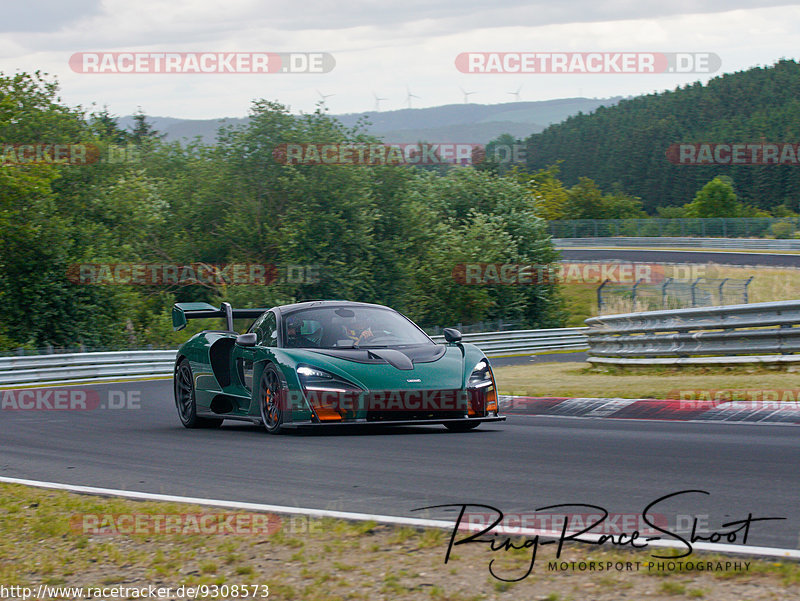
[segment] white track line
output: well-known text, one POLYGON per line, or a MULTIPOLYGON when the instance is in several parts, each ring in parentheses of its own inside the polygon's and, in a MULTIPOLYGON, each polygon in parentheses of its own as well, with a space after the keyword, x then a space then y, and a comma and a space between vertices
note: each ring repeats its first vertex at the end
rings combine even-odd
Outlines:
MULTIPOLYGON (((113 496, 142 500, 182 503, 258 511, 362 521, 371 521, 388 524, 447 529, 452 531, 457 524, 452 521, 339 511, 314 509, 224 500, 219 500, 84 486, 6 477, 0 477, 0 482, 86 494, 113 496)), ((698 543, 692 545, 695 550, 720 553, 770 557, 800 559, 800 550, 713 543, 698 543)), ((544 538, 558 538, 560 533, 524 528, 510 528, 496 527, 490 532, 515 536, 540 536, 544 538)), ((678 541, 666 540, 649 541, 648 546, 685 549, 684 545, 678 541)), ((599 540, 601 535, 583 534, 582 539, 595 541, 599 540)), ((480 530, 481 526, 473 525, 472 530, 480 530)), ((467 524, 462 524, 463 529, 467 530, 467 524)))

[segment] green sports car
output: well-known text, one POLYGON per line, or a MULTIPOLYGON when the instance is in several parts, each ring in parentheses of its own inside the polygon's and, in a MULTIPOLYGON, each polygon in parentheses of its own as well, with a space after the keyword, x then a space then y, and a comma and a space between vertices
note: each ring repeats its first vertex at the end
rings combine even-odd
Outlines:
POLYGON ((227 319, 226 330, 200 331, 178 349, 174 372, 175 402, 181 422, 186 428, 218 427, 226 418, 261 423, 271 434, 290 428, 352 424, 442 424, 452 431, 468 431, 483 422, 505 420, 498 412, 497 390, 490 362, 474 344, 462 343, 458 330, 444 329, 446 344, 436 344, 413 322, 396 311, 380 305, 343 301, 313 301, 262 309, 234 309, 226 302, 218 309, 207 303, 176 303, 173 308, 173 326, 181 330, 189 319, 218 317, 227 319), (234 319, 255 319, 245 334, 234 332, 234 319))

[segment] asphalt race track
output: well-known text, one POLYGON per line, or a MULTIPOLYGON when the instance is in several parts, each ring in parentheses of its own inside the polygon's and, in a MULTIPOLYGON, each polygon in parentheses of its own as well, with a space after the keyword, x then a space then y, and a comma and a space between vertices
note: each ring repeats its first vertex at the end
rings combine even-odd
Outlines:
POLYGON ((747 544, 797 549, 800 536, 800 476, 800 428, 791 426, 564 418, 511 415, 506 423, 484 425, 471 433, 450 433, 440 426, 387 429, 337 429, 318 434, 267 435, 259 426, 227 421, 220 430, 187 430, 181 427, 172 400, 170 380, 91 385, 104 400, 112 390, 116 399, 128 395, 128 408, 75 411, 0 411, 0 476, 148 492, 413 517, 456 518, 457 509, 422 514, 412 509, 435 504, 485 503, 510 512, 531 512, 538 507, 560 503, 582 503, 602 506, 612 513, 640 514, 650 502, 670 493, 688 489, 708 490, 710 496, 694 493, 671 499, 651 511, 665 514, 671 524, 675 513, 706 516, 712 532, 727 522, 753 517, 786 517, 785 521, 752 523, 747 544))
POLYGON ((800 268, 800 254, 779 254, 736 252, 657 250, 637 249, 559 249, 562 261, 570 261, 605 260, 637 262, 706 264, 710 263, 740 266, 763 266, 800 268))

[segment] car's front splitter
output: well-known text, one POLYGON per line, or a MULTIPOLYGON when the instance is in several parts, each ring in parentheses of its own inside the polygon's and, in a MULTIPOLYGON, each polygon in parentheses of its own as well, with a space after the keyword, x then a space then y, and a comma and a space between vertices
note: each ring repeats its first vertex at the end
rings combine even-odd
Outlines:
POLYGON ((447 419, 413 420, 396 420, 376 421, 358 420, 315 422, 310 421, 298 422, 291 422, 282 424, 282 428, 289 429, 312 428, 338 426, 409 426, 440 425, 458 423, 476 423, 497 422, 506 420, 506 416, 488 416, 484 417, 447 419))

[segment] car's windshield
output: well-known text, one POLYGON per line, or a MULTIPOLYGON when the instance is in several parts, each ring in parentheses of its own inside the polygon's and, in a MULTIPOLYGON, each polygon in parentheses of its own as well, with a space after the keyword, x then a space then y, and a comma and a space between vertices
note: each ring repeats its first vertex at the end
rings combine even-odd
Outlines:
POLYGON ((382 348, 409 345, 432 344, 431 340, 410 321, 395 311, 386 308, 350 306, 348 307, 319 307, 299 310, 286 315, 284 320, 285 346, 291 348, 382 348))

